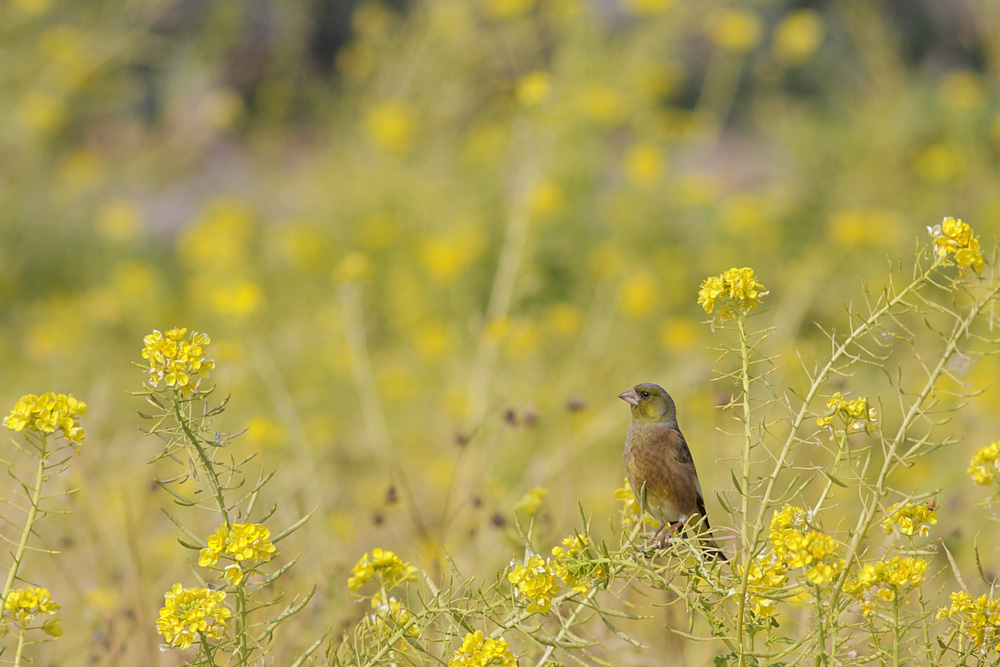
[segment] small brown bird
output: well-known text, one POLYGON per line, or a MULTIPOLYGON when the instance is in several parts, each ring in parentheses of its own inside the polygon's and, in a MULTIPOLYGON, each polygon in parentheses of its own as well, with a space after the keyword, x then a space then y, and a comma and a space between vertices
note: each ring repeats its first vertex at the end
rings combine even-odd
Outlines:
MULTIPOLYGON (((627 432, 624 451, 624 465, 628 482, 644 510, 661 523, 654 535, 655 540, 669 524, 673 533, 694 518, 699 533, 709 529, 709 525, 703 495, 691 453, 677 423, 675 402, 662 387, 651 383, 642 383, 618 396, 631 405, 632 419, 627 432)), ((705 538, 706 554, 726 560, 725 555, 713 540, 705 538)))

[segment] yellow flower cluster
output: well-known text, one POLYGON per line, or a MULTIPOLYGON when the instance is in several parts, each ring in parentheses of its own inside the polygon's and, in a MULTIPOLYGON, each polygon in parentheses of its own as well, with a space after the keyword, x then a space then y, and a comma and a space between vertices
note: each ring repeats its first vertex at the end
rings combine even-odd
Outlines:
POLYGON ((371 553, 371 560, 366 552, 352 569, 352 575, 348 580, 348 585, 351 590, 358 590, 367 582, 377 576, 385 589, 391 589, 406 581, 415 581, 416 568, 403 561, 391 551, 375 548, 371 553))
POLYGON ((220 639, 227 626, 231 613, 224 603, 226 593, 205 588, 185 588, 177 582, 165 596, 165 604, 160 610, 158 619, 156 623, 158 631, 171 647, 186 648, 200 639, 202 633, 210 639, 220 639))
POLYGON ((76 417, 87 412, 87 405, 70 395, 50 393, 46 393, 39 396, 32 394, 25 395, 20 398, 8 416, 4 418, 3 425, 16 432, 27 430, 41 436, 60 430, 64 438, 79 448, 86 433, 80 426, 76 417))
POLYGON ((200 551, 199 565, 203 567, 215 566, 221 555, 236 561, 225 568, 225 577, 234 585, 238 585, 244 577, 243 561, 249 561, 251 566, 269 561, 276 550, 270 539, 270 531, 261 524, 235 524, 227 525, 223 523, 214 535, 210 536, 207 541, 207 547, 200 551))
POLYGON ((614 496, 618 501, 622 503, 623 521, 625 526, 633 525, 641 520, 642 510, 626 478, 622 487, 614 491, 614 496))
POLYGON ((803 569, 806 577, 810 582, 818 586, 825 585, 834 579, 844 567, 844 561, 837 553, 838 549, 836 541, 818 530, 807 530, 807 513, 801 508, 786 505, 773 515, 771 523, 770 541, 774 552, 788 570, 803 569))
POLYGON ((32 587, 26 587, 10 591, 4 603, 5 613, 22 625, 28 625, 38 614, 53 615, 61 606, 53 601, 49 592, 46 588, 32 587))
POLYGON ((846 582, 843 589, 846 594, 861 603, 861 609, 866 617, 874 612, 877 601, 894 602, 900 590, 907 586, 916 586, 925 580, 924 575, 928 568, 928 562, 922 559, 894 557, 890 560, 866 564, 858 574, 846 582))
POLYGON ((970 226, 961 220, 948 216, 940 224, 927 228, 934 242, 936 254, 941 258, 951 256, 962 272, 970 270, 981 272, 984 264, 980 243, 970 226))
POLYGON ((870 405, 868 398, 862 396, 850 401, 846 400, 838 391, 827 402, 827 414, 817 419, 817 425, 841 436, 845 433, 845 429, 835 429, 833 423, 835 417, 839 417, 845 425, 847 434, 863 431, 870 434, 878 427, 878 411, 870 405))
POLYGON ((936 502, 932 500, 925 503, 916 504, 908 503, 904 505, 900 503, 895 503, 888 509, 886 518, 882 522, 883 531, 887 535, 892 535, 895 526, 903 534, 911 537, 915 534, 924 537, 929 536, 930 530, 929 526, 937 524, 936 502))
MULTIPOLYGON (((756 617, 770 617, 776 612, 776 602, 775 595, 788 584, 787 569, 783 560, 775 552, 759 554, 749 565, 747 599, 756 617)), ((743 572, 742 565, 740 571, 741 576, 743 572)))
POLYGON ((207 377, 209 371, 215 368, 215 362, 206 356, 207 346, 211 341, 207 334, 197 332, 193 332, 185 339, 187 328, 175 328, 163 333, 157 330, 144 337, 144 347, 140 355, 149 362, 149 381, 153 387, 158 387, 160 382, 173 389, 180 391, 184 397, 197 393, 201 378, 207 377))
MULTIPOLYGON (((366 618, 366 623, 371 630, 376 642, 382 644, 388 643, 394 634, 405 626, 405 634, 413 638, 419 637, 419 628, 415 623, 406 627, 411 622, 413 615, 402 603, 392 597, 384 601, 381 593, 377 593, 372 597, 371 605, 375 612, 366 618)), ((399 651, 405 651, 408 643, 402 642, 399 647, 399 651)))
POLYGON ((555 581, 553 569, 548 561, 535 554, 529 552, 525 561, 524 565, 515 565, 511 562, 512 571, 508 573, 508 580, 514 587, 514 597, 528 601, 527 612, 546 614, 550 609, 552 598, 559 593, 560 587, 555 581))
POLYGON ((732 320, 759 306, 761 298, 769 293, 762 284, 757 281, 753 269, 745 267, 743 268, 732 268, 718 276, 710 276, 704 280, 700 288, 697 303, 709 314, 715 312, 721 320, 732 320))
POLYGON ((588 537, 580 535, 575 535, 564 539, 561 546, 553 547, 551 567, 553 573, 561 579, 565 585, 580 593, 586 593, 592 588, 594 579, 606 579, 608 575, 607 569, 604 565, 591 563, 587 557, 591 543, 588 537))
POLYGON ((972 458, 967 473, 972 477, 976 484, 983 485, 990 485, 1000 477, 1000 440, 979 449, 972 458))
POLYGON ((508 643, 502 639, 485 638, 481 630, 467 634, 462 645, 449 660, 448 667, 516 667, 517 659, 511 652, 508 643))
POLYGON ((976 646, 985 653, 991 650, 1000 652, 1000 599, 991 599, 984 595, 974 599, 966 592, 960 591, 950 594, 951 606, 938 610, 937 619, 951 618, 957 614, 961 620, 961 626, 976 646))

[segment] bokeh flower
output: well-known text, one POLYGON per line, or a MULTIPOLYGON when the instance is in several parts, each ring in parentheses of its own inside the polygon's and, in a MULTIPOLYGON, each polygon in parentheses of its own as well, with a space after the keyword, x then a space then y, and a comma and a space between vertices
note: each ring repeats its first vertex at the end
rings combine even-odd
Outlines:
POLYGON ((49 393, 37 396, 33 394, 24 395, 18 401, 8 416, 4 418, 3 425, 9 429, 18 432, 28 431, 42 437, 59 430, 64 438, 79 448, 86 433, 80 426, 77 417, 87 412, 87 405, 72 395, 49 393))
POLYGON ((863 431, 870 434, 876 430, 879 424, 878 411, 870 405, 868 398, 861 396, 850 401, 846 400, 838 391, 827 402, 827 414, 817 418, 817 425, 830 431, 830 433, 839 436, 863 431), (839 421, 843 423, 844 428, 838 428, 834 426, 835 417, 839 417, 839 421))
POLYGON ((543 504, 544 500, 549 494, 549 490, 541 487, 536 487, 527 491, 515 505, 514 510, 519 513, 529 516, 534 516, 543 504))
POLYGON ((160 610, 156 628, 170 647, 186 648, 200 639, 201 634, 210 639, 220 639, 226 630, 231 613, 224 603, 226 593, 205 588, 185 588, 178 582, 165 596, 165 604, 160 610))
POLYGON ((971 269, 978 273, 982 271, 984 263, 979 239, 974 234, 972 228, 961 220, 948 216, 940 224, 927 228, 934 242, 935 251, 939 258, 951 258, 963 273, 971 269))
POLYGON ((508 573, 508 580, 514 587, 514 595, 517 599, 527 601, 527 612, 546 614, 550 609, 552 598, 559 593, 560 587, 555 581, 554 573, 549 561, 529 552, 523 565, 515 565, 511 562, 512 571, 508 573))
POLYGON ((977 484, 986 486, 990 485, 1000 477, 1000 440, 979 449, 972 458, 967 472, 977 484))
POLYGON ((272 558, 276 549, 270 539, 270 531, 261 524, 235 524, 227 525, 223 523, 214 535, 210 536, 207 541, 207 547, 200 551, 199 566, 207 567, 216 565, 221 556, 233 560, 233 564, 225 567, 225 577, 234 585, 238 585, 242 580, 246 569, 268 561, 272 558))
POLYGON ((704 280, 699 291, 697 303, 709 314, 715 313, 720 320, 736 319, 740 315, 744 315, 759 306, 762 297, 768 294, 766 288, 758 282, 752 268, 732 268, 718 276, 710 276, 704 280))
POLYGON ((753 49, 760 41, 763 29, 760 19, 756 14, 750 11, 734 9, 726 9, 718 12, 711 17, 708 31, 709 35, 714 42, 723 48, 736 53, 745 53, 753 49))
POLYGON ((348 580, 348 585, 351 590, 358 590, 371 579, 377 578, 386 591, 408 581, 415 581, 417 569, 404 561, 391 551, 375 548, 371 553, 371 559, 366 552, 352 569, 352 575, 348 580))
POLYGON ((845 583, 843 590, 847 595, 860 602, 863 613, 866 617, 874 612, 878 600, 889 602, 895 601, 899 592, 904 588, 917 586, 925 580, 924 575, 928 568, 928 562, 922 559, 893 557, 891 560, 865 564, 860 572, 845 583))
POLYGON ((885 535, 892 535, 894 528, 898 529, 900 533, 911 537, 915 534, 924 537, 929 536, 930 530, 929 526, 937 524, 936 502, 932 500, 925 503, 914 504, 910 503, 894 503, 886 513, 886 517, 881 524, 885 535))
POLYGON ((984 654, 993 651, 1000 652, 1000 599, 989 598, 985 595, 975 598, 965 591, 951 592, 950 599, 951 603, 949 607, 940 609, 937 614, 937 619, 959 617, 961 629, 984 654))
POLYGON ((168 387, 178 391, 185 397, 197 393, 201 379, 208 376, 208 371, 214 369, 215 361, 207 357, 207 347, 211 340, 207 334, 192 331, 188 337, 186 328, 173 328, 164 334, 157 330, 144 337, 144 347, 140 355, 149 362, 149 382, 156 389, 162 381, 168 387))
POLYGON ((462 645, 449 660, 448 667, 516 667, 517 659, 511 652, 508 643, 503 639, 485 638, 482 631, 476 631, 466 635, 462 645))

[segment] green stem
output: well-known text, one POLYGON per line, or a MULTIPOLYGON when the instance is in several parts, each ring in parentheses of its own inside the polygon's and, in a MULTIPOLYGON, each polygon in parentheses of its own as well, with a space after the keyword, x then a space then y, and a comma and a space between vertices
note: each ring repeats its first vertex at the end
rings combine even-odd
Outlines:
POLYGON ((746 604, 750 573, 749 561, 751 557, 750 552, 750 494, 751 472, 752 428, 750 417, 750 355, 745 327, 745 318, 742 314, 736 321, 740 342, 742 402, 742 419, 744 426, 744 444, 742 458, 741 525, 741 552, 739 560, 743 567, 740 590, 739 609, 737 628, 741 648, 739 660, 740 667, 744 667, 746 653, 753 650, 753 640, 745 630, 746 620, 746 604))
POLYGON ((899 597, 898 594, 894 597, 893 606, 893 663, 894 667, 899 667, 900 663, 899 657, 900 641, 899 610, 899 597))
POLYGON ((248 632, 247 613, 247 601, 243 584, 236 586, 237 606, 236 631, 238 635, 239 647, 239 664, 244 667, 248 667, 250 663, 250 652, 247 639, 248 632))
POLYGON ((816 657, 815 665, 829 665, 829 655, 826 650, 826 627, 823 616, 822 593, 818 585, 813 585, 816 602, 816 608, 818 636, 819 651, 816 657))
POLYGON ((561 620, 561 628, 536 664, 539 667, 543 667, 551 656, 555 649, 557 644, 573 625, 581 612, 584 608, 586 603, 590 602, 596 594, 598 589, 592 586, 587 593, 585 599, 579 603, 565 620, 561 620))
MULTIPOLYGON (((930 371, 924 387, 916 397, 900 424, 896 434, 886 452, 884 461, 874 486, 876 499, 885 495, 888 475, 897 466, 897 457, 901 460, 905 459, 906 453, 899 457, 898 450, 907 439, 906 435, 908 430, 918 417, 925 416, 922 407, 935 388, 937 382, 958 350, 959 341, 967 336, 972 325, 984 308, 995 300, 1000 293, 1000 286, 996 286, 977 302, 966 317, 957 321, 935 368, 930 371)), ((845 567, 835 583, 831 605, 836 608, 843 585, 851 569, 851 565, 858 553, 862 541, 866 536, 873 522, 879 503, 874 501, 863 507, 845 554, 845 567)), ((920 445, 919 441, 910 451, 920 445)))
POLYGON ((16 651, 13 662, 14 667, 19 667, 21 663, 23 652, 25 645, 26 630, 27 630, 26 626, 22 624, 19 624, 19 629, 18 642, 16 651))
MULTIPOLYGON (((812 402, 830 373, 839 361, 859 338, 868 333, 881 318, 890 312, 927 280, 931 273, 939 267, 942 261, 938 257, 928 269, 918 276, 891 299, 887 299, 882 306, 872 311, 868 318, 855 328, 851 332, 836 349, 824 365, 814 377, 798 411, 792 421, 788 434, 780 452, 775 460, 773 469, 767 480, 764 491, 759 504, 760 508, 752 530, 749 550, 745 555, 746 559, 752 558, 758 549, 765 526, 765 515, 773 499, 778 478, 785 466, 793 446, 799 441, 797 435, 799 429, 805 420, 812 402)), ((741 594, 745 596, 747 579, 745 575, 741 587, 741 594)), ((842 581, 837 583, 837 587, 842 586, 842 581)))
POLYGON ((840 448, 827 480, 827 482, 819 498, 815 504, 813 510, 813 516, 817 516, 822 506, 832 489, 833 483, 831 477, 835 476, 841 462, 847 449, 847 436, 846 429, 840 440, 840 448))
POLYGON ((47 442, 43 434, 39 451, 39 458, 28 513, 22 533, 3 589, 3 600, 0 606, 0 621, 4 616, 6 610, 5 606, 6 600, 13 587, 21 563, 38 514, 43 483, 46 478, 45 472, 48 453, 46 449, 47 442))
POLYGON ((226 505, 222 486, 219 480, 214 461, 205 449, 201 439, 192 428, 189 420, 182 410, 176 389, 172 394, 174 413, 188 441, 194 448, 198 455, 221 514, 227 527, 231 526, 229 515, 226 505))
POLYGON ((926 603, 923 594, 921 585, 917 583, 918 599, 919 605, 921 612, 921 618, 922 632, 924 644, 924 651, 929 663, 932 661, 932 651, 928 620, 929 616, 926 607, 926 603))
POLYGON ((204 632, 199 632, 200 639, 205 657, 211 667, 217 667, 217 664, 214 658, 213 647, 204 632))

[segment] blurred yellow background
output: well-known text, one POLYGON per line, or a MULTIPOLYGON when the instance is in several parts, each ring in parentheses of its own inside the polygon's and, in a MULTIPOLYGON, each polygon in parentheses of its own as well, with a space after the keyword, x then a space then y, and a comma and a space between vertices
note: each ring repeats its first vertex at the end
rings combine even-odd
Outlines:
MULTIPOLYGON (((861 303, 864 280, 877 287, 898 260, 907 268, 928 227, 950 214, 968 221, 991 249, 1000 225, 1000 5, 990 0, 933 2, 877 1, 496 0, 209 2, 170 0, 11 0, 0 7, 0 265, 2 398, 9 407, 24 393, 69 392, 88 403, 85 445, 57 484, 77 491, 40 525, 40 544, 62 554, 33 556, 24 577, 46 584, 63 606, 64 639, 39 649, 40 665, 177 664, 177 655, 159 654, 153 622, 164 591, 190 574, 192 558, 158 508, 171 502, 152 482, 175 471, 152 460, 159 444, 142 436, 139 354, 145 333, 181 326, 211 334, 217 393, 233 397, 218 430, 247 432, 231 444, 241 453, 260 452, 247 469, 278 470, 265 504, 278 503, 277 524, 319 509, 303 530, 281 545, 282 559, 303 554, 285 588, 320 586, 311 613, 291 622, 277 664, 331 627, 335 636, 365 613, 347 596, 346 573, 363 553, 378 545, 433 573, 445 548, 466 570, 488 580, 523 549, 511 522, 524 493, 540 486, 549 492, 534 511, 540 541, 571 533, 581 501, 598 534, 609 534, 628 410, 615 396, 639 381, 658 382, 673 394, 713 513, 716 490, 730 487, 731 417, 715 408, 729 401, 730 387, 713 381, 718 345, 695 302, 700 280, 734 266, 752 266, 771 293, 756 326, 771 327, 778 388, 802 383, 798 357, 824 353, 828 343, 814 323, 844 329, 844 303, 861 303)), ((964 567, 974 568, 970 537, 977 532, 995 563, 993 530, 964 471, 973 450, 997 438, 996 391, 988 390, 952 422, 959 448, 910 470, 902 491, 942 489, 942 531, 964 567)), ((993 382, 998 364, 991 358, 956 373, 981 388, 993 382)), ((877 370, 862 370, 851 388, 876 397, 886 381, 877 370)), ((216 520, 191 513, 187 523, 209 535, 216 520)), ((701 646, 687 646, 692 664, 708 654, 701 646)))

